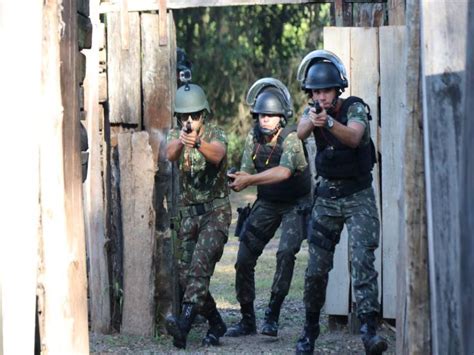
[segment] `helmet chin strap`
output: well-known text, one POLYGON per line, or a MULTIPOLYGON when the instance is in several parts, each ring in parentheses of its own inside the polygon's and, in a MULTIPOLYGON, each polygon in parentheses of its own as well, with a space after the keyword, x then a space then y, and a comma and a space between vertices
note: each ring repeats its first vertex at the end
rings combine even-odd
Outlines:
POLYGON ((266 136, 270 136, 270 137, 277 133, 281 126, 281 125, 279 122, 275 127, 274 129, 270 129, 264 128, 259 124, 259 129, 262 134, 262 135, 266 136))
POLYGON ((332 100, 331 105, 326 111, 331 115, 333 115, 335 113, 336 105, 337 107, 338 98, 337 96, 332 100))

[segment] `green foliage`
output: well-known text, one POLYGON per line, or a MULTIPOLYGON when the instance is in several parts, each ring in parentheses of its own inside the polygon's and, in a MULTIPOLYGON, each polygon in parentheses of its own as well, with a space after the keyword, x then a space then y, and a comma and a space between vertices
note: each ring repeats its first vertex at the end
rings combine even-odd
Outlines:
POLYGON ((259 78, 272 76, 279 79, 288 86, 294 100, 295 112, 299 113, 306 102, 305 96, 301 91, 296 80, 296 71, 300 61, 308 52, 322 47, 322 27, 329 25, 329 5, 312 4, 307 5, 238 6, 228 7, 198 8, 174 11, 177 30, 177 44, 185 50, 193 63, 193 82, 203 86, 206 92, 215 118, 231 137, 232 147, 228 150, 234 154, 240 149, 234 143, 242 143, 252 124, 249 109, 245 104, 245 98, 248 88, 259 78))

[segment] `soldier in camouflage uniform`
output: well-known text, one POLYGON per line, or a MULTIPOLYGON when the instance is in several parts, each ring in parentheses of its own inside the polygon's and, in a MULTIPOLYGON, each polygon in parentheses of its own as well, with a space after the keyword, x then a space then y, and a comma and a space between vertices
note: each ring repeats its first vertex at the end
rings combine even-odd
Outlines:
POLYGON ((269 303, 261 331, 263 335, 277 336, 280 308, 290 288, 296 256, 305 237, 302 226, 298 226, 298 207, 311 204, 311 192, 310 174, 302 142, 296 137, 296 126, 286 126, 287 121, 292 115, 290 95, 286 87, 278 80, 271 78, 263 78, 254 83, 247 96, 247 102, 251 107, 251 112, 256 120, 254 128, 249 134, 246 140, 240 171, 228 176, 235 180, 229 186, 236 191, 240 191, 251 185, 257 185, 257 199, 253 207, 240 235, 240 242, 236 265, 236 294, 241 307, 242 320, 227 330, 226 336, 242 336, 256 333, 256 322, 254 309, 255 289, 254 275, 256 263, 265 246, 273 237, 278 227, 282 226, 279 247, 277 253, 277 263, 269 303))
POLYGON ((303 336, 298 340, 296 350, 297 354, 312 354, 314 350, 314 343, 319 334, 319 316, 324 303, 329 272, 332 268, 335 248, 338 243, 344 224, 347 226, 351 249, 352 280, 357 306, 357 313, 362 325, 361 330, 362 338, 367 354, 380 354, 387 349, 387 342, 376 334, 376 319, 380 309, 378 301, 377 272, 374 267, 375 256, 374 252, 379 244, 379 222, 372 181, 371 171, 375 162, 375 150, 370 135, 370 111, 366 112, 366 105, 360 98, 352 97, 342 99, 338 97, 348 85, 344 66, 338 57, 329 51, 317 50, 308 54, 302 61, 298 70, 298 79, 314 104, 312 108, 307 108, 298 126, 298 138, 305 139, 313 132, 317 146, 316 167, 320 180, 316 190, 316 198, 312 213, 312 231, 308 237, 309 251, 309 260, 306 272, 304 300, 306 309, 306 319, 303 336))
POLYGON ((172 129, 168 136, 167 155, 169 160, 178 162, 181 186, 179 212, 181 219, 178 235, 181 241, 178 253, 180 257, 178 264, 180 285, 184 291, 182 310, 180 317, 169 316, 166 321, 167 330, 174 338, 174 345, 179 348, 185 348, 187 335, 198 312, 208 319, 209 329, 203 341, 203 345, 218 345, 219 339, 227 329, 216 307, 216 303, 209 291, 209 283, 216 264, 221 258, 224 246, 228 238, 228 230, 231 220, 231 208, 228 196, 229 192, 226 175, 227 165, 226 151, 227 147, 227 138, 222 130, 205 122, 210 111, 205 92, 197 85, 187 83, 178 89, 176 96, 175 113, 180 129, 172 129))

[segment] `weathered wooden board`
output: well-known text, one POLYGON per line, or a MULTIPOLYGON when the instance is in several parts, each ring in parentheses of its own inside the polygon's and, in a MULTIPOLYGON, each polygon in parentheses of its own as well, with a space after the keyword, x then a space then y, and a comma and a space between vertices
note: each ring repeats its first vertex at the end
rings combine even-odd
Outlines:
POLYGON ((465 121, 468 116, 465 110, 465 96, 466 44, 468 40, 467 27, 468 1, 458 1, 454 7, 452 1, 444 0, 433 1, 421 0, 421 35, 423 86, 424 127, 427 197, 427 210, 429 253, 433 354, 450 354, 463 353, 460 331, 462 327, 460 301, 463 296, 460 291, 460 206, 461 188, 459 184, 461 137, 465 121))
POLYGON ((420 64, 420 34, 419 11, 420 3, 416 0, 407 0, 406 41, 406 75, 406 121, 404 125, 403 143, 404 148, 403 161, 403 189, 400 195, 400 229, 401 233, 399 247, 398 280, 397 349, 396 354, 431 354, 430 303, 430 293, 428 281, 428 250, 426 218, 425 172, 423 138, 422 96, 420 64))
POLYGON ((382 256, 382 283, 383 317, 395 319, 397 313, 396 286, 399 237, 402 232, 400 228, 399 200, 401 184, 403 177, 402 165, 403 161, 403 125, 406 113, 405 98, 406 83, 404 59, 405 42, 404 37, 405 27, 390 27, 386 26, 379 29, 380 59, 381 116, 382 120, 381 129, 381 153, 383 158, 381 164, 383 181, 382 188, 382 233, 383 237, 382 256))
MULTIPOLYGON (((461 301, 463 324, 463 339, 464 353, 469 354, 474 353, 474 316, 474 279, 472 276, 474 274, 474 204, 474 162, 472 151, 472 143, 474 140, 474 124, 472 119, 466 119, 463 131, 464 133, 462 143, 463 148, 461 154, 461 197, 462 195, 460 220, 461 224, 461 293, 463 296, 461 301)), ((466 93, 470 93, 474 92, 474 64, 472 60, 474 57, 474 45, 472 39, 467 44, 467 57, 472 59, 466 63, 466 93)), ((472 2, 469 4, 467 37, 471 39, 474 33, 474 5, 472 2)), ((466 113, 474 112, 474 99, 472 94, 466 96, 466 113)))
POLYGON ((103 169, 101 153, 105 145, 102 127, 103 112, 99 106, 99 59, 100 31, 94 30, 100 26, 98 8, 99 0, 90 1, 90 17, 93 28, 91 49, 83 51, 87 57, 87 76, 84 84, 89 144, 88 178, 84 185, 86 209, 86 225, 89 261, 89 288, 90 310, 90 330, 97 333, 108 333, 110 325, 110 305, 109 290, 110 286, 107 261, 105 227, 105 213, 103 181, 102 173, 103 169))
MULTIPOLYGON (((180 9, 185 8, 206 7, 239 6, 244 5, 263 5, 286 4, 326 3, 330 3, 335 0, 167 0, 167 9, 180 9)), ((159 0, 128 0, 128 7, 129 11, 155 11, 160 9, 159 0)), ((100 13, 116 12, 120 11, 120 1, 111 1, 109 2, 102 2, 100 8, 100 13)))
POLYGON ((355 3, 352 10, 353 12, 353 26, 358 27, 376 27, 383 26, 386 22, 387 5, 383 3, 355 3))
POLYGON ((120 23, 120 15, 117 13, 111 13, 107 15, 107 71, 108 85, 109 119, 111 123, 123 123, 141 125, 141 88, 140 84, 141 72, 140 33, 140 21, 138 13, 129 13, 129 31, 130 41, 128 50, 122 50, 120 23))
MULTIPOLYGON (((154 162, 157 163, 160 143, 164 138, 163 130, 171 128, 172 115, 171 98, 174 87, 171 83, 173 83, 174 76, 172 77, 170 57, 175 55, 175 51, 171 53, 171 40, 167 40, 168 44, 165 46, 159 46, 159 16, 156 14, 141 14, 142 54, 142 80, 143 102, 143 121, 144 127, 150 135, 150 143, 152 147, 154 156, 154 162)), ((172 21, 171 13, 168 17, 168 21, 172 21)), ((170 37, 167 29, 166 38, 170 37)))
MULTIPOLYGON (((378 132, 379 128, 378 123, 379 111, 378 106, 380 78, 378 69, 379 67, 378 28, 351 28, 351 41, 350 45, 351 51, 351 95, 360 96, 370 106, 372 118, 370 122, 371 135, 377 151, 380 151, 380 145, 378 132)), ((380 201, 380 181, 379 174, 380 164, 376 164, 372 172, 373 178, 373 184, 380 219, 381 206, 380 201)), ((381 253, 383 242, 383 236, 381 235, 380 242, 380 246, 375 253, 376 258, 375 267, 379 274, 378 280, 379 292, 379 302, 381 298, 381 253)))
POLYGON ((398 26, 405 25, 405 16, 406 6, 405 4, 406 0, 388 0, 387 4, 388 10, 388 17, 389 25, 392 26, 398 26))
POLYGON ((2 97, 2 123, 6 125, 10 117, 16 117, 21 123, 21 128, 4 134, 0 142, 0 151, 2 151, 2 175, 0 189, 0 209, 2 213, 0 250, 0 354, 34 354, 35 318, 35 308, 38 262, 38 234, 40 225, 39 184, 39 139, 38 134, 46 117, 42 108, 42 65, 50 61, 42 56, 43 2, 33 2, 28 4, 28 10, 24 14, 25 2, 2 2, 0 14, 0 43, 2 43, 2 64, 0 68, 0 97, 2 97), (22 21, 28 24, 19 32, 18 13, 22 13, 22 21))
POLYGON ((122 133, 118 135, 118 143, 120 166, 120 185, 122 208, 122 220, 124 243, 123 254, 124 276, 123 289, 124 293, 123 304, 122 333, 146 336, 153 335, 154 327, 154 284, 155 276, 153 264, 155 245, 155 212, 153 208, 153 194, 155 170, 151 146, 149 144, 149 136, 147 132, 139 132, 137 133, 122 133))
POLYGON ((41 336, 41 351, 47 353, 89 353, 87 309, 87 290, 83 207, 82 200, 81 165, 79 134, 80 127, 77 95, 78 83, 76 79, 75 62, 77 55, 77 15, 75 1, 68 0, 59 4, 53 0, 44 5, 43 20, 43 58, 46 58, 43 64, 43 103, 44 115, 40 125, 41 129, 37 136, 40 141, 41 221, 41 257, 40 272, 38 281, 41 336), (64 32, 57 32, 62 25, 64 32))
MULTIPOLYGON (((340 241, 336 249, 334 257, 333 269, 330 273, 326 295, 325 312, 332 315, 347 315, 349 311, 350 289, 350 280, 348 242, 347 228, 344 228, 340 241)), ((349 81, 350 81, 350 70, 351 66, 350 53, 350 28, 324 27, 324 48, 333 52, 342 60, 346 68, 349 81)), ((343 97, 350 96, 350 85, 343 94, 343 97)))

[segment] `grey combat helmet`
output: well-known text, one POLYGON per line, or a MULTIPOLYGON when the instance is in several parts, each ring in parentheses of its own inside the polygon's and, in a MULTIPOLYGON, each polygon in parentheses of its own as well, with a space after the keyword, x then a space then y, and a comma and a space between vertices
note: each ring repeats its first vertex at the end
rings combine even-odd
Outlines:
MULTIPOLYGON (((271 78, 263 78, 256 81, 249 90, 247 95, 246 102, 251 108, 251 112, 255 119, 260 114, 273 114, 281 116, 280 125, 283 128, 287 123, 288 119, 293 116, 292 103, 290 94, 286 86, 282 82, 277 79, 271 78)), ((271 134, 271 132, 261 132, 265 134, 271 134)))
POLYGON ((339 88, 342 93, 348 85, 348 81, 345 67, 339 57, 327 50, 315 50, 305 56, 299 66, 297 73, 297 79, 300 83, 301 89, 306 91, 316 89, 333 88, 331 87, 339 88))
POLYGON ((201 87, 195 84, 187 84, 182 86, 177 90, 176 95, 174 111, 176 115, 176 113, 188 113, 197 112, 205 110, 210 114, 210 109, 208 101, 205 93, 201 87))

